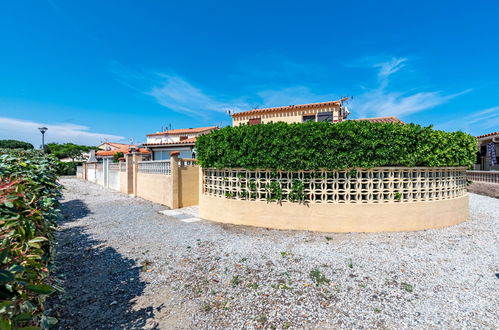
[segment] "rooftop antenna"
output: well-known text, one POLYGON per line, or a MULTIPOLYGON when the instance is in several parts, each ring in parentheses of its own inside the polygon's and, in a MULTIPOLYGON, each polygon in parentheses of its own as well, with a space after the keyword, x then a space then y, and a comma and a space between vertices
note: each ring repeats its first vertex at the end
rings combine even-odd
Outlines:
POLYGON ((134 139, 132 138, 130 138, 129 141, 132 146, 134 142, 134 139))

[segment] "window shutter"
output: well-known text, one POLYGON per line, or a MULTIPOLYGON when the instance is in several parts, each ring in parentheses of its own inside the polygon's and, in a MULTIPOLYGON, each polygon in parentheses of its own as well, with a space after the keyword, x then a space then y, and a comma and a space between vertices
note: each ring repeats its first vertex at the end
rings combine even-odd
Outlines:
POLYGON ((261 124, 261 118, 252 118, 254 119, 249 119, 248 125, 251 125, 249 126, 254 125, 261 124))

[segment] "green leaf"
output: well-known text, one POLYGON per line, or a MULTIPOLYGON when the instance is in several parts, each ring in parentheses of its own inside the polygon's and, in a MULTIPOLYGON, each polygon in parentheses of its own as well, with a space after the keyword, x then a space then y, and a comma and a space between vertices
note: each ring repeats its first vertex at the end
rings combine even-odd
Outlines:
POLYGON ((11 330, 12 328, 12 324, 10 320, 3 319, 1 320, 0 321, 0 330, 11 330))
POLYGON ((12 318, 12 321, 16 322, 23 321, 28 321, 32 319, 33 317, 32 313, 28 312, 26 312, 19 314, 12 318))
POLYGON ((55 290, 52 286, 44 284, 41 284, 37 285, 27 285, 26 288, 31 291, 39 294, 46 295, 53 293, 55 290))
POLYGON ((45 237, 38 237, 34 238, 28 241, 34 243, 47 241, 49 240, 45 237))
POLYGON ((15 275, 9 271, 1 269, 0 270, 0 282, 10 282, 14 280, 15 279, 15 275))
POLYGON ((6 200, 5 202, 4 200, 4 205, 8 208, 12 208, 14 207, 14 203, 13 205, 12 201, 6 200))

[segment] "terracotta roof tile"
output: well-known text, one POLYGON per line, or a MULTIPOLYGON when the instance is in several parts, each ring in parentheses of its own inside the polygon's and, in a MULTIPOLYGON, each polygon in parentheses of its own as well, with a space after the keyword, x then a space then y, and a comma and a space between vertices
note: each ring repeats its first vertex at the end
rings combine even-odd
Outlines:
POLYGON ((391 117, 379 117, 367 118, 353 119, 351 120, 358 121, 368 121, 376 123, 397 123, 406 124, 403 121, 393 116, 389 116, 391 117))
POLYGON ((349 98, 345 98, 335 101, 331 101, 318 103, 314 103, 298 105, 293 105, 277 107, 269 108, 257 109, 236 113, 232 115, 233 118, 236 117, 248 115, 264 113, 271 112, 279 112, 293 110, 301 110, 299 111, 310 109, 323 107, 342 104, 341 103, 349 98))
POLYGON ((146 136, 165 135, 173 135, 186 134, 199 133, 212 130, 218 129, 218 127, 216 126, 210 126, 208 127, 189 128, 185 129, 174 129, 166 131, 149 134, 146 136))
MULTIPOLYGON (((121 148, 123 149, 107 150, 100 150, 96 151, 96 156, 112 156, 117 153, 122 152, 123 154, 127 154, 131 153, 131 149, 129 148, 121 148)), ((139 148, 135 150, 140 153, 151 153, 145 148, 139 148)))
POLYGON ((492 132, 494 133, 490 133, 482 135, 476 136, 476 138, 482 138, 495 135, 499 135, 499 132, 492 132))

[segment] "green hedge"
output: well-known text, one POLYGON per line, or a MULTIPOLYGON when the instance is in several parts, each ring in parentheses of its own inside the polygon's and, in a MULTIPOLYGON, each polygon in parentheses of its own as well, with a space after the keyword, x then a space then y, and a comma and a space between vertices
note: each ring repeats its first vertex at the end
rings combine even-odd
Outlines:
POLYGON ((462 132, 445 132, 413 124, 383 123, 374 123, 366 121, 345 121, 340 123, 310 122, 301 124, 272 123, 249 126, 227 127, 199 137, 196 143, 199 162, 203 167, 220 168, 236 168, 286 170, 304 170, 366 168, 385 166, 403 166, 407 167, 422 166, 464 166, 469 167, 473 165, 476 157, 477 143, 475 137, 462 132))
POLYGON ((76 173, 77 167, 79 163, 75 162, 66 162, 56 161, 57 176, 58 175, 76 175, 76 173))
POLYGON ((57 321, 53 318, 49 317, 44 309, 43 304, 46 297, 56 290, 57 286, 51 285, 48 277, 53 249, 53 232, 59 212, 59 204, 57 199, 60 195, 61 187, 57 182, 55 158, 49 157, 38 151, 5 150, 0 150, 0 295, 0 329, 16 329, 22 327, 40 327, 47 328, 57 321))

